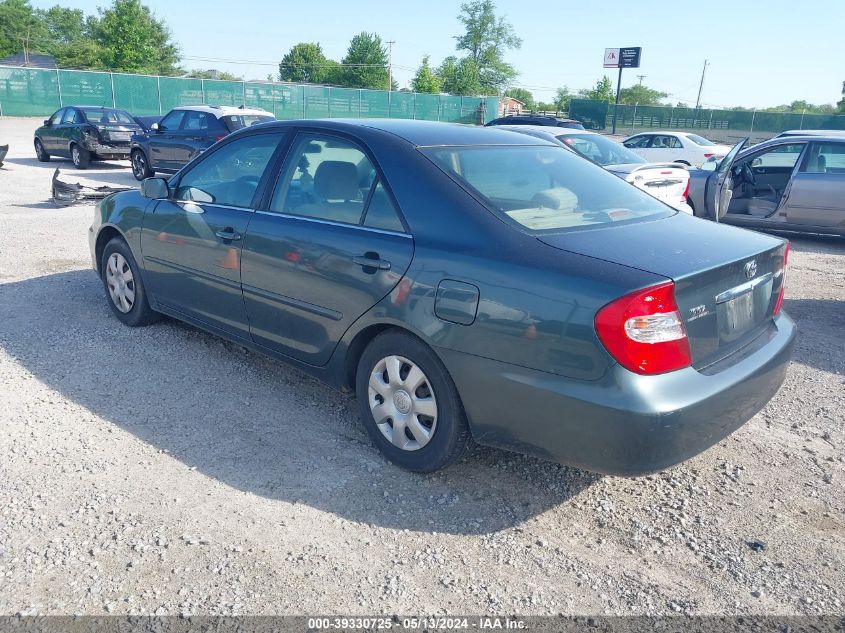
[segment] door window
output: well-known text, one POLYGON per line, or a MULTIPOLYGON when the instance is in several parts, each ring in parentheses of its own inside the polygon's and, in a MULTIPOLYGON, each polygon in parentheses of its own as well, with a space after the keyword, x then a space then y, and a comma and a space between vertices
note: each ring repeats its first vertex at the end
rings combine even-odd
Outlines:
POLYGON ((643 148, 647 147, 652 137, 649 135, 642 135, 629 139, 623 143, 625 147, 632 148, 643 148))
POLYGON ((190 111, 186 113, 182 129, 186 131, 195 131, 206 130, 211 127, 211 123, 209 120, 212 116, 204 112, 190 111))
POLYGON ((779 145, 766 152, 754 156, 752 166, 756 168, 771 168, 775 167, 792 169, 797 162, 804 148, 804 143, 779 145))
POLYGON ((665 135, 655 135, 650 148, 659 148, 663 149, 674 148, 681 148, 683 147, 680 141, 677 137, 665 135))
POLYGON ((50 120, 51 125, 55 126, 60 124, 63 115, 66 111, 66 109, 62 109, 53 114, 50 120))
POLYGON ((387 192, 381 182, 377 181, 370 199, 363 222, 364 226, 377 229, 404 232, 404 226, 387 192))
POLYGON ((78 123, 77 113, 74 108, 67 108, 62 119, 62 124, 66 125, 78 123))
POLYGON ((808 173, 826 173, 845 174, 845 144, 841 143, 814 143, 802 170, 808 173))
POLYGON ((174 196, 176 200, 190 201, 246 208, 251 207, 259 182, 283 136, 282 132, 244 137, 234 141, 207 155, 180 179, 174 196))
POLYGON ((160 129, 173 131, 178 129, 186 113, 184 110, 174 110, 164 117, 164 118, 159 125, 160 129))
POLYGON ((308 134, 301 136, 290 154, 291 158, 276 188, 270 207, 270 211, 350 224, 359 224, 376 176, 374 167, 363 151, 350 142, 342 139, 308 134))

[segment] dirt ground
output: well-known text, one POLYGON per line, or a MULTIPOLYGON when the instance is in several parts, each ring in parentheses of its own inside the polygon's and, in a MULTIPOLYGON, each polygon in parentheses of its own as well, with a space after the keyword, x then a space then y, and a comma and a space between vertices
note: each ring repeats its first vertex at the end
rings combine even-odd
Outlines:
POLYGON ((371 445, 356 416, 354 401, 285 366, 172 320, 142 329, 125 328, 110 314, 101 284, 91 269, 86 235, 93 207, 55 208, 48 198, 53 169, 107 183, 135 184, 126 163, 109 163, 78 173, 67 160, 38 164, 31 146, 36 119, 0 118, 0 143, 12 143, 0 181, 0 614, 315 614, 843 614, 845 605, 845 239, 793 238, 785 308, 799 324, 800 337, 785 385, 768 406, 732 436, 685 464, 658 475, 634 479, 605 477, 510 453, 477 447, 461 464, 431 477, 408 474, 386 463, 371 445))

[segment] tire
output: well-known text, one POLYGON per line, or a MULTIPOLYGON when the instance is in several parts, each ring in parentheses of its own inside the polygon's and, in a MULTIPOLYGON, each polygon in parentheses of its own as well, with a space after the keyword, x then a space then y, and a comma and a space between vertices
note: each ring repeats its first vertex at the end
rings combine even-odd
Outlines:
POLYGON ((356 372, 356 392, 363 423, 374 444, 390 462, 407 470, 419 473, 433 472, 454 463, 462 457, 470 440, 470 433, 465 414, 458 392, 445 366, 429 347, 415 337, 397 330, 390 330, 375 337, 363 352, 356 372), (397 374, 400 380, 390 380, 397 374))
POLYGON ((124 324, 133 327, 146 326, 158 321, 161 315, 151 309, 140 271, 128 245, 122 238, 116 237, 108 242, 103 252, 101 263, 101 277, 109 304, 116 317, 124 324))
POLYGON ((91 160, 91 153, 77 144, 72 144, 70 150, 72 162, 77 169, 87 169, 91 160))
POLYGON ((146 178, 153 176, 155 172, 150 168, 148 159, 142 150, 133 150, 131 153, 130 158, 133 176, 139 181, 142 181, 146 178))
POLYGON ((42 141, 36 137, 34 144, 36 156, 39 162, 49 162, 51 157, 49 153, 44 149, 42 141))

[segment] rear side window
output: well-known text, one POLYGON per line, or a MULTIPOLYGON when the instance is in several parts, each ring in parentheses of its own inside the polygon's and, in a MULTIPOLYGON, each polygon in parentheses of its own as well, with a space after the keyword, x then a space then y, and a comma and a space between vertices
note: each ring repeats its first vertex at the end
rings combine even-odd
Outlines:
POLYGON ((209 113, 196 111, 190 111, 186 113, 184 121, 181 128, 186 131, 203 131, 211 129, 218 129, 217 121, 215 117, 209 113))
POLYGON ((674 213, 654 198, 601 168, 560 147, 540 146, 487 146, 470 147, 427 148, 423 150, 440 168, 481 197, 490 208, 508 220, 532 231, 540 232, 593 226, 610 223, 668 216, 674 213))
POLYGON ((64 115, 62 119, 62 124, 66 125, 71 124, 79 123, 79 122, 76 110, 72 108, 65 109, 64 115))
POLYGON ((803 171, 810 173, 820 173, 845 174, 845 143, 814 143, 804 167, 803 171))

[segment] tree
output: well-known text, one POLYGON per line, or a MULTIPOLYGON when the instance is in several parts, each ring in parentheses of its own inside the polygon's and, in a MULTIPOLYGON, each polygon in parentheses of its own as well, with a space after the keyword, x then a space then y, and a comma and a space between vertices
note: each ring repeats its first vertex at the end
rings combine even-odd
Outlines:
POLYGON ((582 89, 578 91, 579 97, 586 99, 607 101, 612 103, 615 102, 615 95, 610 78, 605 75, 597 81, 596 85, 591 89, 582 89))
POLYGON ((346 55, 342 61, 343 68, 340 74, 340 84, 356 88, 365 88, 385 90, 388 88, 388 65, 387 52, 379 35, 362 32, 352 38, 346 55))
POLYGON ((27 0, 0 0, 0 58, 20 52, 24 53, 25 57, 34 52, 46 52, 45 48, 48 37, 43 21, 27 0))
POLYGON ((99 18, 93 26, 94 37, 102 50, 102 63, 107 69, 125 72, 169 75, 178 72, 177 62, 179 55, 178 47, 172 42, 170 33, 164 22, 155 18, 150 9, 137 0, 113 0, 112 5, 105 9, 99 8, 99 18))
POLYGON ((283 57, 279 65, 279 80, 284 81, 306 83, 326 83, 330 70, 329 60, 325 56, 319 43, 298 43, 292 47, 288 53, 283 57))
POLYGON ((442 88, 442 84, 440 79, 435 73, 430 65, 430 55, 425 55, 420 66, 411 82, 413 91, 423 93, 431 93, 436 94, 441 92, 442 88))
POLYGON ((505 91, 504 96, 510 97, 518 100, 524 104, 528 110, 533 110, 537 107, 532 93, 528 90, 524 88, 511 88, 505 91))
POLYGON ((837 108, 840 113, 845 113, 845 81, 843 81, 842 84, 842 94, 843 98, 837 103, 837 108))
POLYGON ((478 95, 482 93, 482 86, 480 82, 480 75, 478 67, 474 61, 469 57, 459 60, 453 56, 448 56, 437 70, 437 74, 442 84, 443 91, 455 95, 478 95))
POLYGON ((637 84, 620 90, 620 103, 632 105, 662 105, 661 100, 667 97, 667 93, 653 89, 641 84, 637 84))
POLYGON ((505 61, 505 55, 509 49, 520 49, 522 41, 515 33, 511 24, 502 16, 496 16, 496 6, 493 0, 472 0, 461 5, 461 11, 458 18, 465 28, 465 33, 455 37, 457 50, 467 51, 467 58, 473 62, 472 67, 476 69, 481 88, 479 92, 499 94, 513 81, 518 74, 514 67, 505 61))
POLYGON ((235 81, 243 81, 243 77, 236 76, 232 73, 215 69, 202 70, 197 69, 190 71, 187 75, 187 77, 194 78, 214 80, 235 81))
POLYGON ((567 86, 564 86, 557 89, 554 101, 555 110, 558 112, 568 112, 572 96, 567 86))

